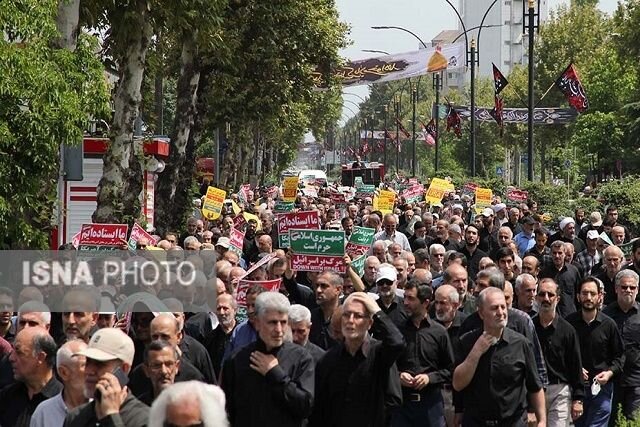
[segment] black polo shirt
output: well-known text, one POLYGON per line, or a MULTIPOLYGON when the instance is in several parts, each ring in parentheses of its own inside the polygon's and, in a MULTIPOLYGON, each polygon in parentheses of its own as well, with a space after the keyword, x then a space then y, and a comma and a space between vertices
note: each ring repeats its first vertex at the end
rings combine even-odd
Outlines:
MULTIPOLYGON (((509 308, 507 312, 507 328, 508 328, 522 335, 530 341, 533 345, 534 357, 538 373, 541 383, 545 386, 549 383, 541 347, 536 332, 535 327, 530 317, 519 309, 509 308)), ((459 333, 463 335, 468 332, 478 329, 483 329, 483 323, 477 311, 469 315, 462 324, 459 333)))
POLYGON ((27 387, 21 380, 7 386, 0 391, 0 426, 23 427, 29 427, 32 415, 36 408, 41 402, 54 396, 62 391, 63 385, 53 376, 45 385, 40 392, 29 398, 27 387))
MULTIPOLYGON (((406 348, 397 361, 399 372, 407 372, 414 376, 420 374, 428 374, 430 384, 421 391, 425 392, 432 387, 439 387, 444 384, 450 384, 453 367, 453 351, 447 331, 443 326, 431 319, 425 318, 417 328, 412 319, 408 318, 399 328, 406 340, 406 348)), ((405 392, 416 393, 416 390, 403 388, 405 392)))
POLYGON ((565 264, 561 270, 558 270, 554 263, 546 266, 540 272, 539 279, 549 278, 553 279, 557 283, 558 287, 562 292, 560 300, 557 306, 557 310, 560 315, 565 318, 570 314, 575 312, 576 310, 575 300, 576 290, 581 279, 579 271, 575 266, 565 264))
POLYGON ((614 321, 608 316, 599 311, 594 320, 588 324, 582 319, 582 313, 579 311, 569 315, 566 319, 574 328, 577 333, 579 341, 583 367, 588 371, 589 381, 596 375, 603 371, 610 370, 616 375, 620 374, 625 363, 624 348, 621 336, 614 321))
MULTIPOLYGON (((472 381, 461 391, 465 404, 464 415, 466 419, 481 421, 510 419, 523 414, 527 408, 527 394, 538 392, 542 387, 536 368, 532 345, 526 337, 506 327, 499 341, 480 357, 472 381)), ((456 354, 456 367, 464 362, 483 330, 478 329, 463 335, 460 339, 460 347, 456 354)))
POLYGON ((584 390, 582 378, 582 367, 580 350, 578 338, 575 329, 564 319, 558 315, 555 315, 553 320, 549 326, 545 328, 541 324, 539 316, 536 315, 532 318, 542 350, 547 369, 549 384, 569 384, 572 392, 572 400, 582 400, 584 397, 584 390))
POLYGON ((224 331, 220 324, 214 329, 206 333, 204 337, 203 344, 207 351, 211 360, 213 366, 215 377, 219 378, 222 368, 223 357, 227 346, 230 343, 233 332, 237 326, 237 322, 233 329, 231 329, 227 335, 224 331))
POLYGON ((622 311, 617 301, 612 303, 603 309, 603 313, 612 318, 616 324, 621 335, 625 348, 625 360, 622 377, 620 383, 624 387, 636 387, 640 386, 640 305, 636 301, 633 305, 627 312, 622 311))

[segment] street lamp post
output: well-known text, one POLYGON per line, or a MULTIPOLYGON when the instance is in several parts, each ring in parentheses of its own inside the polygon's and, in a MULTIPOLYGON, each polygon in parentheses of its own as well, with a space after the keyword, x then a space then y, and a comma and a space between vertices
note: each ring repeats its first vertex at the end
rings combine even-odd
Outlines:
POLYGON ((435 146, 434 161, 434 169, 437 174, 439 167, 439 103, 440 91, 442 88, 441 72, 433 74, 433 86, 435 90, 435 121, 436 133, 434 139, 435 146))
POLYGON ((469 43, 467 32, 475 28, 467 29, 460 14, 456 8, 451 2, 451 0, 444 0, 449 4, 456 14, 462 27, 465 40, 465 44, 467 56, 467 66, 471 66, 470 101, 470 133, 471 145, 470 149, 471 153, 470 170, 472 176, 476 176, 476 129, 475 106, 475 82, 476 66, 479 66, 479 52, 478 48, 482 29, 484 27, 484 22, 490 11, 497 2, 497 0, 494 0, 485 12, 478 28, 478 42, 474 39, 469 43))
POLYGON ((417 161, 416 142, 416 113, 417 95, 418 97, 417 90, 417 85, 412 88, 412 155, 413 157, 411 162, 412 168, 412 177, 416 177, 416 165, 417 161))
POLYGON ((387 158, 387 139, 388 113, 388 104, 385 104, 384 109, 384 161, 383 163, 386 171, 388 169, 387 158))
POLYGON ((398 175, 399 171, 400 159, 399 154, 401 145, 399 132, 400 112, 400 99, 398 95, 395 96, 396 122, 396 141, 398 145, 396 148, 396 172, 398 175))
POLYGON ((471 39, 470 58, 471 70, 471 77, 470 111, 471 139, 471 144, 470 148, 471 152, 471 159, 470 170, 472 178, 476 176, 476 151, 475 112, 475 92, 476 48, 476 43, 475 39, 471 39))
MULTIPOLYGON (((538 15, 535 11, 535 0, 528 0, 528 14, 527 12, 528 22, 526 23, 528 34, 528 40, 529 44, 528 49, 528 135, 527 139, 528 145, 527 150, 528 160, 527 177, 530 182, 534 180, 534 164, 533 160, 534 152, 534 110, 535 106, 534 99, 534 80, 535 76, 534 59, 534 30, 540 25, 536 18, 539 20, 539 8, 540 2, 538 1, 538 15)), ((523 19, 523 26, 525 24, 523 19)))

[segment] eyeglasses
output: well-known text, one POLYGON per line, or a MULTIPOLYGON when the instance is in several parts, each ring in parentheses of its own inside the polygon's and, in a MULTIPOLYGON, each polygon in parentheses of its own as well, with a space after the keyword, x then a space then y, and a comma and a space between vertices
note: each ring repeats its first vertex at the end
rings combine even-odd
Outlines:
POLYGON ((552 298, 556 297, 556 294, 551 292, 541 291, 542 292, 538 292, 537 296, 545 298, 543 297, 546 297, 552 298))
POLYGON ((638 286, 628 285, 620 285, 620 288, 623 290, 630 290, 634 291, 634 290, 638 289, 638 286))
POLYGON ((137 246, 136 244, 136 249, 146 249, 147 245, 142 244, 138 244, 137 246))
POLYGON ((360 320, 364 319, 368 317, 368 315, 363 313, 345 312, 343 312, 341 316, 343 319, 347 320, 351 318, 353 316, 355 320, 360 320))
POLYGON ((444 254, 439 254, 439 253, 437 254, 433 254, 434 257, 444 257, 444 254))

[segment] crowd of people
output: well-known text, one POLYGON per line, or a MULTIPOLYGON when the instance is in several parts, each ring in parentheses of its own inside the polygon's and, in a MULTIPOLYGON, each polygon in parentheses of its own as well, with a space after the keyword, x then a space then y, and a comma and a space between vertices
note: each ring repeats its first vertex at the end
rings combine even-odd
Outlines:
POLYGON ((0 426, 351 426, 613 426, 619 415, 630 420, 640 407, 640 317, 638 301, 640 240, 632 240, 629 259, 621 249, 632 237, 612 205, 604 213, 576 210, 574 217, 563 218, 554 232, 545 227, 536 202, 507 205, 496 197, 491 206, 475 211, 472 197, 453 190, 439 203, 409 203, 398 195, 392 213, 374 209, 372 198, 353 199, 338 207, 332 200, 337 187, 325 186, 312 196, 298 194, 293 211, 318 211, 323 229, 344 230, 346 245, 356 226, 376 230, 361 271, 353 265, 354 257, 344 253, 346 272, 293 270, 291 250, 280 247, 274 201, 265 192, 254 199, 253 191, 231 197, 239 212, 225 208, 217 220, 208 220, 197 208, 182 232, 165 232, 154 245, 146 239, 138 239, 136 257, 163 250, 167 258, 189 260, 200 267, 193 287, 174 287, 175 274, 132 292, 124 282, 97 287, 80 286, 66 293, 59 308, 49 309, 47 290, 26 287, 20 291, 0 287, 0 426), (241 253, 231 248, 231 231, 239 226, 245 234, 241 253), (265 289, 264 282, 280 279, 279 289, 265 289), (252 215, 248 220, 235 221, 246 212, 252 215))

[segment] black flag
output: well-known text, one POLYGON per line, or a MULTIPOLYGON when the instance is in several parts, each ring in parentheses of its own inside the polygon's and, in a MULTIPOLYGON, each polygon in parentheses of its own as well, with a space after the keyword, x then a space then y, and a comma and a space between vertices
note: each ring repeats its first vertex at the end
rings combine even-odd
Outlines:
POLYGON ((493 67, 493 71, 495 90, 495 94, 497 95, 508 85, 508 81, 497 67, 496 65, 492 63, 493 67))
POLYGON ((588 109, 589 105, 586 93, 574 66, 572 62, 565 70, 560 77, 556 80, 555 84, 562 92, 571 106, 576 109, 580 113, 582 113, 588 109))

